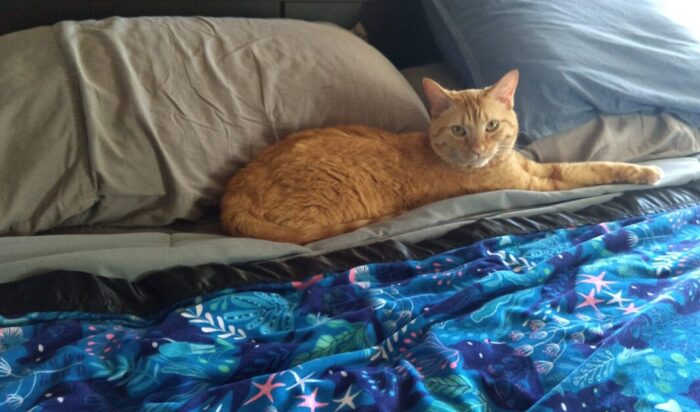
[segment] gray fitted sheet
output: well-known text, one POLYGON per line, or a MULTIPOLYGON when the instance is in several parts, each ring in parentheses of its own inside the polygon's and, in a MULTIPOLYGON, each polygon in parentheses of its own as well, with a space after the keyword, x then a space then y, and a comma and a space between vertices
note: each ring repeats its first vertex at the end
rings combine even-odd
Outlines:
MULTIPOLYGON (((537 192, 508 190, 462 196, 433 203, 388 220, 376 223, 350 233, 302 246, 251 239, 231 238, 216 234, 147 232, 115 234, 60 234, 26 237, 0 237, 0 282, 12 281, 50 270, 70 270, 85 271, 102 276, 135 280, 152 271, 182 265, 195 265, 215 262, 228 263, 260 260, 286 256, 316 254, 369 243, 391 237, 396 237, 403 240, 417 241, 439 235, 462 224, 481 218, 508 216, 522 216, 564 210, 578 210, 590 205, 604 202, 625 191, 645 189, 649 186, 625 185, 609 185, 557 192, 537 192)), ((700 162, 695 156, 646 162, 664 168, 665 178, 656 186, 674 186, 700 179, 700 162)))

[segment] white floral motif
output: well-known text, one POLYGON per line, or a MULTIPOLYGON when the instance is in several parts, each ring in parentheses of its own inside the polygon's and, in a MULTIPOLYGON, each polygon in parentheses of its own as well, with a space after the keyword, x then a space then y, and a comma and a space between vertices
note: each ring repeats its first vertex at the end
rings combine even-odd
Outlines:
POLYGON ((572 333, 570 337, 573 342, 578 343, 584 343, 585 341, 585 337, 583 333, 584 332, 577 331, 579 332, 572 333))
POLYGON ((5 400, 0 403, 0 410, 5 410, 8 408, 1 408, 5 405, 7 405, 13 409, 19 409, 24 405, 25 399, 30 397, 33 393, 40 375, 48 374, 49 375, 64 371, 80 364, 80 363, 70 365, 60 369, 34 370, 28 370, 26 374, 22 371, 22 376, 14 374, 12 367, 4 358, 0 357, 0 377, 3 378, 9 377, 20 378, 31 377, 32 382, 27 392, 24 396, 19 394, 20 390, 22 390, 22 384, 20 383, 16 391, 13 393, 6 395, 5 400))
POLYGON ((7 377, 12 375, 12 369, 11 367, 4 358, 0 358, 0 377, 7 377))
POLYGON ((546 326, 546 324, 542 321, 538 319, 533 319, 528 322, 528 324, 530 328, 533 332, 538 331, 546 326))
POLYGON ((538 340, 540 340, 544 339, 548 337, 548 333, 546 331, 540 330, 538 331, 536 331, 529 334, 530 338, 538 340))
POLYGON ((6 350, 11 347, 21 345, 25 340, 23 336, 23 332, 22 328, 18 327, 7 327, 5 328, 0 328, 0 351, 6 350))
POLYGON ((552 369, 554 365, 552 362, 548 361, 535 361, 535 367, 537 372, 541 374, 545 374, 549 373, 552 369))
POLYGON ((17 409, 23 405, 24 401, 24 397, 15 393, 16 394, 13 394, 7 395, 6 400, 5 402, 13 409, 17 409))
POLYGON ((200 304, 195 306, 194 311, 186 310, 181 312, 181 316, 189 320, 190 323, 195 324, 201 324, 206 325, 200 327, 201 331, 208 334, 211 333, 216 333, 222 339, 232 338, 235 340, 241 340, 246 338, 247 334, 243 329, 237 328, 233 325, 227 325, 221 316, 217 316, 215 320, 210 312, 203 313, 203 306, 200 304))
POLYGON ((683 256, 683 252, 668 252, 667 254, 660 256, 654 257, 652 265, 656 270, 656 275, 659 276, 666 274, 670 274, 675 263, 683 256))
POLYGON ((511 331, 509 334, 509 338, 514 342, 521 340, 525 335, 522 332, 518 331, 511 331))
POLYGON ((555 343, 551 343, 546 345, 544 350, 545 354, 546 354, 551 357, 555 357, 560 354, 561 349, 560 345, 559 345, 555 343))
POLYGON ((578 369, 573 377, 573 383, 580 387, 593 384, 601 381, 610 374, 614 366, 615 356, 609 349, 601 352, 597 352, 593 355, 578 369))
POLYGON ((515 355, 519 356, 520 357, 526 357, 530 356, 534 352, 534 348, 530 345, 522 345, 515 350, 515 355))
POLYGON ((506 251, 502 251, 492 252, 487 249, 486 252, 488 255, 497 256, 501 259, 502 263, 516 273, 525 272, 530 270, 535 266, 529 260, 523 257, 519 257, 506 251))

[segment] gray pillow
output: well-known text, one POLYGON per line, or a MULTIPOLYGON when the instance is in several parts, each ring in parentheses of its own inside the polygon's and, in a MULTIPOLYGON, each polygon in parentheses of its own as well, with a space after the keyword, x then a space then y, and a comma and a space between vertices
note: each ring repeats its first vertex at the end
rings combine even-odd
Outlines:
POLYGON ((538 140, 523 148, 524 153, 540 162, 614 161, 639 162, 666 158, 687 156, 700 152, 700 131, 666 112, 656 115, 633 114, 614 116, 606 116, 600 115, 578 127, 538 140))
MULTIPOLYGON (((62 74, 35 86, 29 82, 13 96, 5 88, 0 89, 0 130, 13 132, 0 136, 0 145, 12 149, 4 155, 22 164, 38 164, 37 152, 16 149, 25 142, 57 141, 61 148, 40 154, 57 167, 17 171, 5 168, 0 175, 0 188, 8 181, 16 180, 15 196, 2 196, 0 209, 14 211, 0 220, 0 233, 26 234, 60 225, 103 224, 122 226, 161 226, 179 219, 195 220, 216 206, 227 179, 261 150, 296 130, 327 125, 360 123, 400 132, 427 129, 429 119, 421 101, 400 73, 379 52, 349 32, 329 25, 289 20, 270 20, 227 18, 175 18, 159 17, 59 23, 51 29, 41 28, 0 37, 2 56, 32 52, 47 64, 53 62, 63 68, 62 74), (32 110, 22 119, 22 107, 16 107, 17 93, 24 105, 33 100, 52 109, 39 116, 32 110), (30 195, 34 189, 28 183, 33 175, 45 185, 42 195, 30 195), (69 193, 55 188, 57 183, 78 188, 69 193), (45 82, 58 91, 44 96, 45 82), (63 119, 60 126, 46 123, 46 119, 63 119)), ((25 75, 7 64, 0 65, 0 79, 9 84, 25 75)))
POLYGON ((41 28, 0 36, 0 234, 27 234, 58 225, 72 216, 88 210, 97 200, 97 189, 90 167, 81 100, 77 80, 70 69, 51 28, 41 28))

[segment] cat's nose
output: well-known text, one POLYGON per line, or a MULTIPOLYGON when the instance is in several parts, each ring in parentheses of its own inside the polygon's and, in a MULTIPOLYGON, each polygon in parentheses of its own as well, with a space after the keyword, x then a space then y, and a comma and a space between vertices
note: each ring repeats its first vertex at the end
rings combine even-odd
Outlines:
POLYGON ((478 158, 482 156, 484 154, 485 150, 481 147, 477 148, 471 147, 469 150, 470 152, 478 158))
POLYGON ((480 142, 468 142, 467 147, 471 153, 478 155, 482 155, 486 152, 486 148, 484 144, 480 142))

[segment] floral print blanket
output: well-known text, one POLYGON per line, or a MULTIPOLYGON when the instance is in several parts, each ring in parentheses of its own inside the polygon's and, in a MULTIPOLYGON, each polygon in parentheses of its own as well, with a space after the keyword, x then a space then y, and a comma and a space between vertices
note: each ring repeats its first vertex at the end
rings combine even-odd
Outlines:
POLYGON ((180 304, 152 317, 67 312, 29 313, 22 318, 0 318, 0 410, 126 411, 131 410, 283 411, 330 412, 390 410, 397 411, 699 411, 700 405, 700 208, 689 208, 667 213, 550 232, 492 238, 423 260, 359 266, 340 273, 311 274, 304 281, 261 284, 220 291, 180 304))

